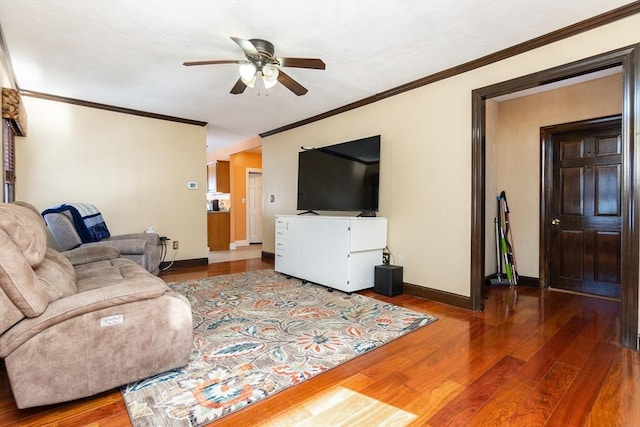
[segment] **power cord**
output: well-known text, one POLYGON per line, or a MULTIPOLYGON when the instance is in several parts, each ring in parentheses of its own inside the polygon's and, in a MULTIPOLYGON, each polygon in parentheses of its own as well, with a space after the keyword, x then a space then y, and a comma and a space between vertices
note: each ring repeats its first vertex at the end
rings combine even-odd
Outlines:
MULTIPOLYGON (((167 245, 167 241, 172 239, 165 236, 161 236, 160 238, 161 254, 161 264, 165 262, 166 257, 168 250, 167 245)), ((173 254, 172 260, 170 262, 165 268, 160 269, 160 271, 165 271, 172 267, 174 263, 178 250, 175 250, 173 254)))
POLYGON ((383 258, 383 264, 387 265, 394 261, 393 259, 393 255, 389 249, 387 245, 383 250, 383 254, 382 252, 383 258))
POLYGON ((391 253, 388 246, 386 246, 382 251, 382 263, 386 265, 387 264, 389 264, 389 258, 391 258, 391 253))
POLYGON ((174 263, 176 256, 178 252, 178 250, 175 250, 171 261, 170 262, 165 268, 161 269, 161 271, 165 271, 172 267, 172 266, 174 263))
POLYGON ((161 263, 165 261, 166 256, 167 252, 167 241, 171 239, 165 236, 160 236, 160 243, 161 253, 160 260, 161 258, 161 263))

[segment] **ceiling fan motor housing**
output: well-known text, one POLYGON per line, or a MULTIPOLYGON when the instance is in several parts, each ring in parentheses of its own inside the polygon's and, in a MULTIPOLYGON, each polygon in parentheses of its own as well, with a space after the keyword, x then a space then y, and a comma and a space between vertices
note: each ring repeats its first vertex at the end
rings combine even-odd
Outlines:
POLYGON ((251 39, 249 40, 260 54, 262 56, 270 59, 273 58, 274 52, 275 52, 273 44, 265 40, 259 39, 251 39))

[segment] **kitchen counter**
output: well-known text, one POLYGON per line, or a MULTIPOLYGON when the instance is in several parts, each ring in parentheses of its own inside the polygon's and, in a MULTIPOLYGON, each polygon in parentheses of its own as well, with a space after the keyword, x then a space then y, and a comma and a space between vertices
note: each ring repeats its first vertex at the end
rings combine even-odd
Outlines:
POLYGON ((228 250, 230 242, 230 216, 229 211, 208 211, 207 216, 207 240, 210 251, 217 250, 228 250))

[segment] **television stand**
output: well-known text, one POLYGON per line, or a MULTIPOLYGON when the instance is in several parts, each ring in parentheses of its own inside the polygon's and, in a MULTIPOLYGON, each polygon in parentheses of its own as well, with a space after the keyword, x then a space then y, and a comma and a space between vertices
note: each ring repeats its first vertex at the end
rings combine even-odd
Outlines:
POLYGON ((309 214, 318 215, 320 214, 312 210, 306 210, 302 212, 297 214, 298 215, 302 215, 309 214))
POLYGON ((376 217, 376 212, 373 210, 364 210, 357 215, 357 217, 376 217))
POLYGON ((381 264, 383 257, 382 253, 387 244, 387 219, 382 217, 366 218, 331 216, 320 216, 276 215, 275 255, 275 271, 301 280, 318 284, 329 288, 348 293, 374 287, 375 266, 381 264))

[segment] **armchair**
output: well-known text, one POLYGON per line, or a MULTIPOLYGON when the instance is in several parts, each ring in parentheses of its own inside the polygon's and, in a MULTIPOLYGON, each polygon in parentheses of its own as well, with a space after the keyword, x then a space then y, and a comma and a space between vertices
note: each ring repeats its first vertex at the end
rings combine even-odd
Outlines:
POLYGON ((120 256, 116 248, 108 245, 87 245, 66 252, 64 256, 47 245, 46 227, 40 215, 24 205, 0 203, 0 341, 0 356, 4 361, 16 404, 20 408, 46 405, 85 397, 185 365, 192 350, 192 316, 189 302, 184 296, 171 291, 161 279, 151 274, 135 262, 120 256))
POLYGON ((91 242, 86 238, 82 238, 72 216, 71 209, 64 209, 59 208, 45 210, 42 215, 58 250, 63 251, 86 246, 106 244, 117 247, 121 255, 134 261, 142 266, 154 275, 158 275, 160 262, 159 237, 157 233, 139 233, 111 236, 106 232, 107 237, 95 242, 91 242))

